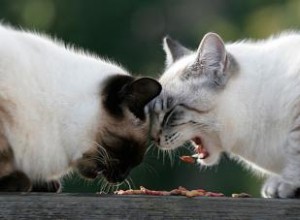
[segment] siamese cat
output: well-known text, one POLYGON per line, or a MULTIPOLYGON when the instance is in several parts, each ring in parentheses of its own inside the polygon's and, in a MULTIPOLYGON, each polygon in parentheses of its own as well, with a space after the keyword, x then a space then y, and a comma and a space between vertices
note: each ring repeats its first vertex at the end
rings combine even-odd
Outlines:
POLYGON ((161 92, 161 85, 153 79, 145 77, 141 78, 136 78, 132 76, 122 67, 112 62, 67 46, 63 43, 40 34, 17 30, 8 26, 0 25, 0 191, 44 191, 50 187, 50 191, 56 191, 59 187, 58 180, 72 170, 77 170, 83 177, 92 178, 102 175, 111 183, 123 182, 131 169, 141 163, 146 147, 149 123, 149 116, 145 110, 145 105, 161 92))
POLYGON ((191 51, 169 37, 164 38, 164 49, 166 53, 166 69, 159 80, 163 87, 162 93, 151 105, 154 110, 152 136, 161 149, 174 149, 191 140, 198 150, 198 161, 201 165, 210 166, 218 163, 221 153, 225 152, 238 159, 258 173, 269 176, 262 189, 262 196, 268 198, 291 198, 296 196, 297 190, 300 186, 300 33, 291 32, 278 35, 265 40, 255 41, 244 40, 224 45, 222 38, 214 33, 209 33, 204 36, 197 51, 191 51))

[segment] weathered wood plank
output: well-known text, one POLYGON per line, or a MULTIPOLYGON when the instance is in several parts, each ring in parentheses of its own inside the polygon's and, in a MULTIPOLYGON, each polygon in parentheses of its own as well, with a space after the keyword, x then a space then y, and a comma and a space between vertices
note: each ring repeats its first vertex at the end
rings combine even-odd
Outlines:
POLYGON ((242 199, 232 198, 188 198, 176 196, 167 196, 163 197, 151 196, 127 196, 83 194, 0 194, 0 218, 7 219, 104 219, 153 219, 157 220, 162 219, 300 219, 300 200, 266 199, 246 198, 242 199))

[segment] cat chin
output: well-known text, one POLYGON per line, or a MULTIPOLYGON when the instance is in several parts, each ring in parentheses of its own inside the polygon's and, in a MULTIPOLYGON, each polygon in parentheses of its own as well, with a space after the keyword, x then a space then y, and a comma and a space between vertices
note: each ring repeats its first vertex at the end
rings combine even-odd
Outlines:
POLYGON ((210 155, 204 159, 202 159, 198 158, 197 161, 198 164, 206 166, 212 166, 218 164, 220 160, 220 157, 221 153, 217 152, 212 153, 211 151, 210 154, 210 155))

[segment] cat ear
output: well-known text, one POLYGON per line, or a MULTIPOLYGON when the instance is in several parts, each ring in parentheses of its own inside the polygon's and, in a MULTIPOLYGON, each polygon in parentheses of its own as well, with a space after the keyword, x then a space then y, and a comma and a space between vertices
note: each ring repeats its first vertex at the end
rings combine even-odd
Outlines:
POLYGON ((226 66, 227 59, 227 55, 224 43, 220 36, 214 33, 207 33, 203 38, 201 42, 197 51, 196 59, 193 65, 193 69, 198 71, 202 74, 204 74, 207 76, 217 84, 224 82, 224 74, 226 66))
POLYGON ((159 82, 151 78, 145 77, 143 77, 135 80, 128 85, 126 94, 126 98, 125 98, 130 111, 137 117, 143 120, 145 119, 145 115, 144 110, 145 106, 153 99, 160 94, 162 88, 159 82))
POLYGON ((147 103, 159 95, 162 89, 160 83, 155 80, 151 78, 143 77, 144 78, 135 79, 131 76, 127 75, 115 75, 110 77, 105 81, 103 85, 103 89, 101 94, 103 101, 103 105, 106 110, 115 117, 124 117, 124 107, 129 109, 134 115, 142 120, 146 119, 145 118, 145 113, 144 109, 147 103))
POLYGON ((177 60, 186 55, 188 55, 192 53, 192 51, 183 46, 177 41, 174 40, 168 36, 166 36, 163 40, 163 48, 166 54, 166 67, 168 67, 172 64, 177 60))

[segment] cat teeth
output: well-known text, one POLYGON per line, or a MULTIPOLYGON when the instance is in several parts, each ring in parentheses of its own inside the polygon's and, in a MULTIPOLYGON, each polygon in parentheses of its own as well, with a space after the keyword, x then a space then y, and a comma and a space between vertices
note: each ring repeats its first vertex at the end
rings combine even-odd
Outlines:
POLYGON ((193 158, 197 158, 202 160, 207 158, 209 155, 208 151, 203 147, 201 138, 200 137, 196 137, 192 139, 192 140, 196 146, 195 145, 195 149, 197 153, 197 154, 192 155, 193 158))
POLYGON ((202 146, 204 145, 197 145, 197 148, 196 149, 198 154, 198 158, 202 159, 206 159, 209 155, 208 151, 206 150, 207 149, 202 146))
POLYGON ((205 159, 210 155, 206 152, 207 153, 202 152, 204 153, 198 153, 191 156, 192 158, 199 159, 205 159))
POLYGON ((207 158, 208 156, 208 154, 202 153, 200 153, 199 156, 200 160, 201 158, 202 160, 207 158))
POLYGON ((200 159, 203 160, 207 158, 208 158, 209 154, 205 148, 203 147, 202 146, 200 151, 199 149, 200 152, 198 154, 200 159))

